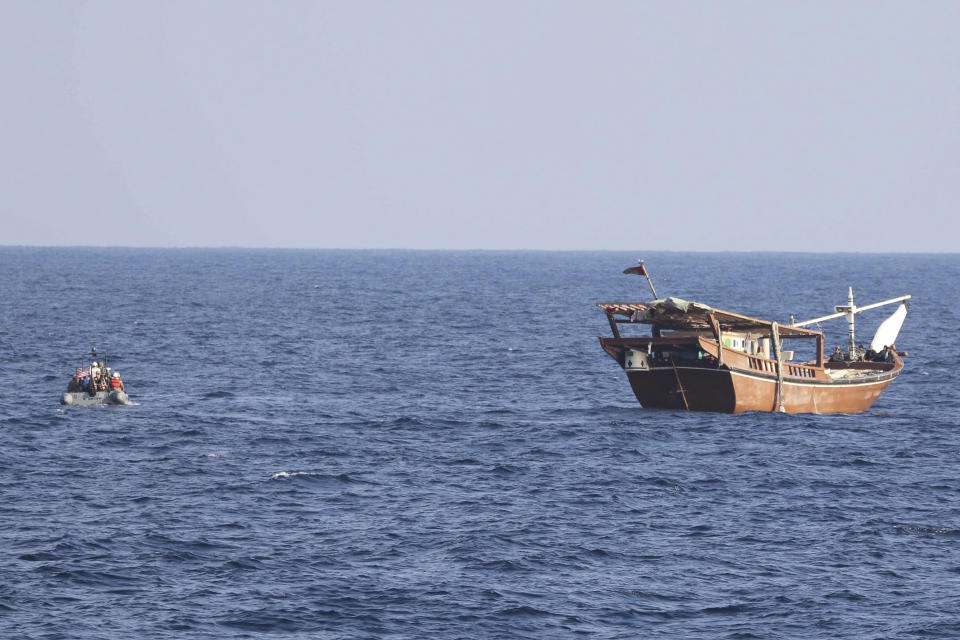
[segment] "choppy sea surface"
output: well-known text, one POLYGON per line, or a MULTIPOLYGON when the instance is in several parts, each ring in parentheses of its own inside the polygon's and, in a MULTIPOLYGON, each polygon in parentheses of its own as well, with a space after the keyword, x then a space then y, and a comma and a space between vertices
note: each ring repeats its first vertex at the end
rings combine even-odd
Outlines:
MULTIPOLYGON (((597 344, 610 330, 595 301, 648 300, 645 279, 620 273, 639 256, 622 253, 66 249, 0 248, 0 636, 14 638, 960 638, 960 403, 958 328, 960 255, 644 254, 658 292, 783 322, 831 313, 851 284, 861 305, 910 292, 915 297, 897 346, 910 352, 904 372, 867 413, 849 416, 746 414, 738 416, 645 410, 633 398, 624 374, 597 344), (123 374, 133 406, 85 408, 58 405, 70 374, 93 344, 123 374)), ((864 342, 892 308, 862 313, 858 325, 864 342)), ((844 321, 825 323, 828 350, 845 339, 844 321)))

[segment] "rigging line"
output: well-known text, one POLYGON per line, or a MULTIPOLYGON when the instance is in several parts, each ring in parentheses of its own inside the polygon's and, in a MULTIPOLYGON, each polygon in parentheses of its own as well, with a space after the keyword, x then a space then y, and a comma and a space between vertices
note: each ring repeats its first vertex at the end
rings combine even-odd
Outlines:
POLYGON ((680 379, 678 371, 673 355, 671 355, 670 358, 673 369, 676 379, 678 388, 681 394, 684 405, 686 411, 690 410, 688 402, 686 397, 685 392, 680 379))

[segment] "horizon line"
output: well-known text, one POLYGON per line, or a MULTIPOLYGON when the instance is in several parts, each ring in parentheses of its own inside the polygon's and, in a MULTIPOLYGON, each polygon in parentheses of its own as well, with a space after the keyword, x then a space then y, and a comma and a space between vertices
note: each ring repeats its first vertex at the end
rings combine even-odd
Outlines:
POLYGON ((733 249, 582 249, 532 248, 421 248, 399 247, 318 247, 223 245, 185 245, 181 246, 169 245, 146 246, 132 245, 52 245, 0 244, 0 249, 88 249, 165 250, 234 250, 257 251, 382 251, 409 252, 492 252, 591 253, 622 253, 639 251, 652 254, 685 253, 762 254, 831 255, 960 255, 960 251, 934 250, 864 251, 839 250, 835 251, 733 249))

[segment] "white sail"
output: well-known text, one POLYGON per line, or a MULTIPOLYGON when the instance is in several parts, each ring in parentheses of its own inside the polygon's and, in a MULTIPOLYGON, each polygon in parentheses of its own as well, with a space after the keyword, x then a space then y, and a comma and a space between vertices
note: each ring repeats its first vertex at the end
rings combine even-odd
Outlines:
POLYGON ((870 349, 876 352, 880 351, 886 347, 894 344, 905 319, 907 312, 907 303, 901 303, 895 312, 880 324, 873 339, 870 344, 870 349))

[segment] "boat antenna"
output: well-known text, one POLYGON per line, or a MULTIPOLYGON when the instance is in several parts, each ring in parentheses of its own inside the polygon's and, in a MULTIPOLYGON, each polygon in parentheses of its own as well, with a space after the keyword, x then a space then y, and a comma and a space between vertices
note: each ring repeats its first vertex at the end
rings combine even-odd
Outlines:
POLYGON ((651 291, 655 300, 659 298, 652 283, 651 279, 645 267, 644 261, 641 258, 638 262, 638 266, 625 269, 623 273, 641 275, 645 276, 651 291))

